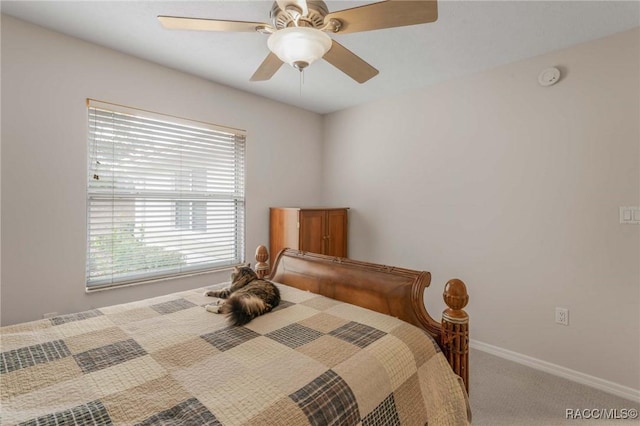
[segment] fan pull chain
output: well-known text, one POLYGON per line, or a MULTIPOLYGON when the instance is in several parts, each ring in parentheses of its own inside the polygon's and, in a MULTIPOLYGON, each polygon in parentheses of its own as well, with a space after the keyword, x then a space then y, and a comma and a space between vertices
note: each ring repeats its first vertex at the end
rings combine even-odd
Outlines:
POLYGON ((299 96, 302 96, 302 86, 304 83, 304 69, 300 69, 299 89, 299 96))

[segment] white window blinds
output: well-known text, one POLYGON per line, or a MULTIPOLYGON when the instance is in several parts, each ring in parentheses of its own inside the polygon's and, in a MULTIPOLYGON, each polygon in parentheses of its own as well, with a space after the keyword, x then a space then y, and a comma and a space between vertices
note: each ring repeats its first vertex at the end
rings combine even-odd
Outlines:
POLYGON ((180 275, 241 263, 244 257, 245 175, 245 132, 90 100, 88 104, 88 178, 87 211, 88 240, 86 282, 90 289, 180 275))

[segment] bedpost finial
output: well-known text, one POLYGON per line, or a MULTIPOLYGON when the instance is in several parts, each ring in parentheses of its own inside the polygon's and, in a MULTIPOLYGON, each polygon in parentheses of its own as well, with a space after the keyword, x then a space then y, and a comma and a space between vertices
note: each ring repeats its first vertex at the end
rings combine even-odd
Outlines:
POLYGON ((447 314, 455 318, 465 318, 469 316, 462 310, 467 305, 469 298, 464 282, 458 279, 450 279, 445 286, 443 298, 448 307, 445 311, 447 314))
POLYGON ((263 245, 259 245, 256 250, 255 258, 257 262, 255 267, 256 273, 261 279, 268 275, 269 275, 270 269, 268 262, 267 262, 269 258, 269 254, 267 248, 263 245))
POLYGON ((268 250, 267 250, 266 246, 262 245, 259 245, 256 250, 255 258, 257 262, 265 262, 268 260, 269 256, 268 250))

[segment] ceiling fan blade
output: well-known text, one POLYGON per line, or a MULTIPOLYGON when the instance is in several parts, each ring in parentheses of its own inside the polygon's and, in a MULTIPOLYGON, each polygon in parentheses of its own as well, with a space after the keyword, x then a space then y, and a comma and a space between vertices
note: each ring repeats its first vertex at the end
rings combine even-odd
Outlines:
POLYGON ((386 1, 338 11, 330 13, 325 16, 324 22, 328 23, 330 19, 337 19, 342 23, 338 33, 349 33, 405 26, 433 22, 437 20, 438 15, 437 10, 437 0, 408 0, 389 0, 386 1))
POLYGON ((283 64, 283 63, 274 53, 270 52, 269 54, 256 71, 250 79, 250 81, 262 81, 269 80, 278 70, 283 64))
POLYGON ((241 32, 254 32, 260 29, 272 28, 269 24, 252 22, 219 20, 181 17, 167 16, 157 16, 158 19, 163 26, 168 29, 187 30, 216 31, 241 32))
POLYGON ((307 0, 278 0, 276 1, 281 10, 286 10, 286 6, 292 4, 296 6, 302 11, 302 15, 305 16, 308 14, 307 0))
POLYGON ((359 83, 364 83, 379 73, 380 72, 358 56, 334 40, 332 40, 332 46, 328 52, 324 55, 323 59, 324 59, 359 83))

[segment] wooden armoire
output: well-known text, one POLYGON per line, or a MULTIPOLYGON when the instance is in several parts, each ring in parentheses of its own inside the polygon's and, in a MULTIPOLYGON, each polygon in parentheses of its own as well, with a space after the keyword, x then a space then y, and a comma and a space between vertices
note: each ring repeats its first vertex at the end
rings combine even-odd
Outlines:
POLYGON ((347 257, 348 223, 348 208, 281 208, 271 207, 270 212, 270 253, 272 266, 277 255, 282 249, 287 248, 339 257, 347 257))

